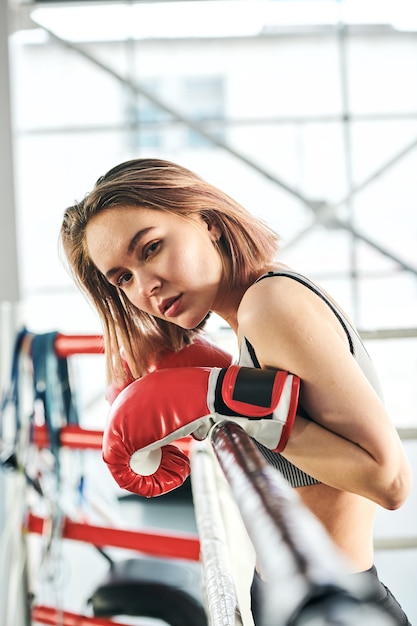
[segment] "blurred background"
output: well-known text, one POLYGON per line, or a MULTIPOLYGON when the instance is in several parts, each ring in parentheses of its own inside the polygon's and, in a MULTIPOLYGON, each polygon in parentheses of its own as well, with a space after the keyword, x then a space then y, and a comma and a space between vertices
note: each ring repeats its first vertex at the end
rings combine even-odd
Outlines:
MULTIPOLYGON (((24 324, 31 332, 100 333, 99 319, 68 276, 58 254, 58 234, 64 209, 90 191, 98 177, 122 161, 145 155, 177 161, 217 185, 271 225, 281 235, 281 259, 319 283, 337 299, 356 323, 379 372, 387 405, 415 469, 417 460, 417 20, 414 0, 298 0, 76 1, 1 0, 0 108, 0 150, 1 226, 0 230, 1 378, 7 380, 13 333, 24 324)), ((376 563, 382 579, 391 587, 412 620, 417 624, 417 601, 414 589, 417 572, 417 499, 415 490, 406 505, 395 513, 380 511, 376 531, 376 563)), ((85 361, 82 394, 92 414, 91 423, 103 423, 104 369, 85 361)), ((237 350, 229 330, 213 317, 208 330, 233 353, 237 350)))

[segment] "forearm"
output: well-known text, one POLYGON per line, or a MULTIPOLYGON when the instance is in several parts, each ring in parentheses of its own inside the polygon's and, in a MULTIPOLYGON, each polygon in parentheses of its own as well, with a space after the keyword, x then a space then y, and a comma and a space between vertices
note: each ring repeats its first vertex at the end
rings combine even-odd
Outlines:
POLYGON ((352 492, 367 498, 388 509, 396 509, 402 504, 409 492, 411 485, 411 474, 408 462, 399 444, 393 443, 392 455, 388 461, 381 462, 360 446, 330 431, 310 420, 297 415, 291 435, 282 455, 302 470, 323 483, 340 490, 352 492))

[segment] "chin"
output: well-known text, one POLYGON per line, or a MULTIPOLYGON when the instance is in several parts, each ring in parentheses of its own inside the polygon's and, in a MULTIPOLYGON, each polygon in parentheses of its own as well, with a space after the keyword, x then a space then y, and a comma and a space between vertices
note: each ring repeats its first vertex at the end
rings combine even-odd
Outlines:
POLYGON ((199 318, 196 320, 192 320, 186 321, 187 320, 175 322, 177 325, 186 330, 192 330, 199 329, 203 328, 208 318, 208 314, 201 319, 199 318))
POLYGON ((211 311, 193 315, 185 313, 181 314, 176 318, 166 319, 168 318, 162 318, 167 322, 175 325, 186 330, 191 330, 202 329, 205 325, 211 314, 211 311))
POLYGON ((170 324, 175 325, 185 330, 192 330, 197 327, 192 324, 193 323, 188 324, 190 323, 174 320, 165 320, 166 322, 170 324))

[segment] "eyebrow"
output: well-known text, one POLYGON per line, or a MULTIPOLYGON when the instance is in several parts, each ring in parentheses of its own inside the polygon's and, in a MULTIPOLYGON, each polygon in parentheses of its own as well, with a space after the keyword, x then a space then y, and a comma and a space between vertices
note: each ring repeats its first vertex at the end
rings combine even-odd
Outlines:
MULTIPOLYGON (((139 231, 133 236, 128 245, 127 250, 128 255, 132 254, 137 246, 140 239, 146 235, 149 231, 153 229, 152 225, 139 231)), ((116 273, 120 271, 121 267, 114 267, 106 272, 105 276, 109 281, 116 273)))

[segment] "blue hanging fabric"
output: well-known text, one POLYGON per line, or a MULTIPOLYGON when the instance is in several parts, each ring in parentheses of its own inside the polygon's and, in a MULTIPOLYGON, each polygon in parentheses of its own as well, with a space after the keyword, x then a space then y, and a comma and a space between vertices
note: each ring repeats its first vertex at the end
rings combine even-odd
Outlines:
POLYGON ((33 367, 35 401, 40 401, 43 407, 45 423, 47 428, 50 442, 50 448, 54 456, 59 472, 59 439, 60 429, 67 424, 78 424, 78 416, 71 391, 67 358, 58 357, 55 351, 55 342, 57 331, 44 334, 34 335, 31 342, 31 352, 33 367))
POLYGON ((43 410, 43 414, 49 437, 49 447, 54 459, 54 469, 56 484, 55 498, 50 501, 51 509, 51 526, 49 538, 46 546, 44 558, 48 556, 53 559, 53 545, 62 539, 63 522, 64 518, 60 500, 61 494, 60 431, 67 424, 78 424, 78 417, 71 392, 67 359, 57 356, 55 349, 55 342, 57 331, 44 334, 33 335, 31 341, 31 355, 33 367, 33 379, 35 410, 36 412, 36 403, 41 403, 43 410))

